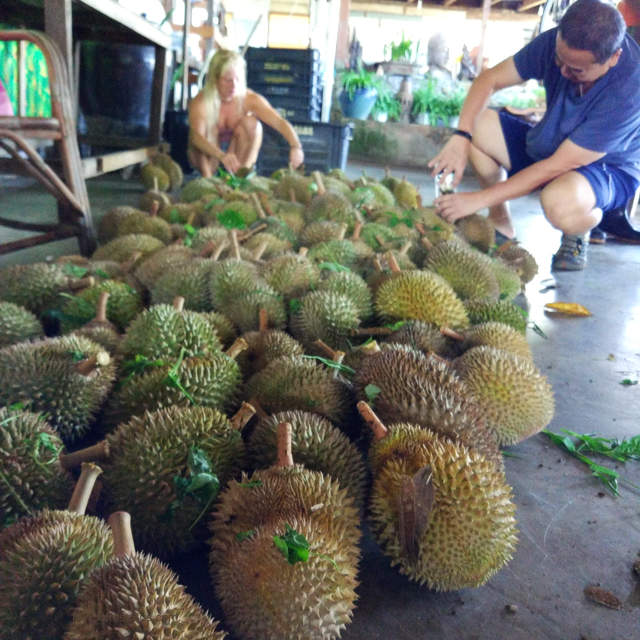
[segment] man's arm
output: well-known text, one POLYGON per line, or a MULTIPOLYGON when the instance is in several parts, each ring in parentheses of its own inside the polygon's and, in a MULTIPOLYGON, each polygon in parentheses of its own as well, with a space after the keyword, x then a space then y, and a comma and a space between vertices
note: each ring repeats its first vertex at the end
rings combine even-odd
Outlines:
MULTIPOLYGON (((471 134, 474 128, 476 117, 486 108, 491 95, 497 90, 522 83, 523 81, 516 68, 513 57, 510 57, 497 65, 483 72, 473 81, 466 98, 460 115, 458 128, 471 134)), ((468 161, 471 142, 460 135, 453 135, 438 154, 426 165, 432 169, 432 176, 442 172, 445 176, 454 172, 453 187, 457 186, 461 180, 468 161)))

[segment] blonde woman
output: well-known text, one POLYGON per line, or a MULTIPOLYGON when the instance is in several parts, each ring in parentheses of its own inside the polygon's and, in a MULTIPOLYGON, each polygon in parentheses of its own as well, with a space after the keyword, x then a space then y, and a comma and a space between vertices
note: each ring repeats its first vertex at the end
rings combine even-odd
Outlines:
POLYGON ((304 155, 300 141, 291 124, 280 116, 264 97, 246 87, 246 68, 244 59, 236 52, 220 49, 211 60, 203 90, 189 103, 189 141, 188 156, 191 163, 205 177, 211 177, 221 162, 227 171, 234 173, 242 167, 250 167, 255 164, 262 142, 262 123, 269 125, 280 133, 290 145, 289 162, 295 169, 304 161, 304 155))

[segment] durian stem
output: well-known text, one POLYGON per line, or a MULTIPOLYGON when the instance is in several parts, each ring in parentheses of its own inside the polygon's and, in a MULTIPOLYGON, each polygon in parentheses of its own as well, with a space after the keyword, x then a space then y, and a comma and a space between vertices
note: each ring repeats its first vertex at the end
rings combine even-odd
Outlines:
POLYGON ((294 189, 292 188, 289 189, 289 194, 290 200, 292 203, 296 203, 297 202, 294 189))
POLYGON ((308 247, 300 247, 298 251, 298 255, 302 257, 305 257, 307 254, 309 250, 308 247))
POLYGON ((423 236, 420 241, 424 248, 425 247, 429 252, 432 248, 433 250, 433 245, 426 236, 423 236))
POLYGON ((105 324, 108 322, 107 315, 107 304, 110 294, 106 291, 101 292, 101 293, 97 303, 96 310, 96 314, 93 322, 105 324))
POLYGON ((176 311, 181 312, 184 310, 185 298, 181 296, 176 296, 173 300, 173 306, 176 311))
POLYGON ((355 224, 351 239, 355 241, 359 239, 363 227, 363 223, 359 221, 355 224))
POLYGON ((268 325, 269 321, 268 312, 264 307, 259 310, 259 332, 263 333, 268 330, 268 325))
POLYGON ((68 506, 68 511, 80 514, 84 514, 96 481, 102 473, 102 469, 98 466, 92 463, 82 463, 81 472, 80 476, 76 484, 68 506))
POLYGON ((233 426, 236 430, 241 431, 244 427, 251 419, 256 413, 256 409, 250 404, 246 402, 242 402, 240 409, 234 414, 230 420, 233 426))
POLYGON ((60 464, 64 469, 68 470, 76 467, 82 463, 89 462, 93 462, 99 460, 104 460, 108 458, 110 454, 108 441, 104 440, 96 444, 74 452, 60 455, 59 460, 60 464))
POLYGON ((393 273, 399 273, 402 271, 401 270, 399 266, 395 257, 391 251, 389 251, 384 255, 387 259, 390 268, 393 273))
POLYGON ((233 251, 233 255, 236 260, 239 261, 241 260, 240 249, 236 230, 232 229, 230 232, 232 247, 233 251))
POLYGON ((216 249, 211 256, 212 260, 218 260, 223 251, 229 246, 229 244, 227 240, 222 240, 224 241, 220 242, 216 249))
POLYGON ((338 352, 332 348, 321 339, 318 339, 313 342, 314 347, 315 346, 331 360, 335 360, 337 354, 343 352, 338 352))
POLYGON ((364 401, 359 401, 357 404, 357 409, 364 420, 372 431, 374 435, 375 440, 380 440, 387 436, 388 432, 387 428, 384 425, 368 404, 364 401))
POLYGON ((265 193, 261 193, 260 196, 261 204, 268 216, 274 216, 274 213, 269 204, 267 194, 265 193))
POLYGON ((153 179, 153 191, 158 191, 158 181, 156 176, 154 176, 153 179))
POLYGON ((111 514, 108 519, 108 524, 112 531, 114 546, 113 556, 118 558, 120 557, 133 556, 135 553, 135 546, 131 528, 131 519, 130 514, 124 511, 118 511, 111 514))
POLYGON ((79 362, 75 365, 75 372, 79 374, 79 375, 88 376, 101 366, 105 366, 109 363, 111 359, 109 355, 106 351, 100 351, 100 352, 86 359, 79 362))
POLYGON ((217 246, 215 241, 211 240, 202 248, 198 255, 200 257, 205 258, 210 257, 213 252, 217 246))
POLYGON ((259 402, 257 398, 250 398, 249 403, 255 410, 256 414, 261 420, 266 419, 270 416, 264 409, 259 402))
POLYGON ((375 271, 382 272, 383 268, 379 258, 380 257, 376 255, 373 259, 373 263, 375 271))
POLYGON ((419 192, 416 196, 416 200, 418 207, 422 207, 423 206, 421 193, 420 195, 419 192))
POLYGON ((392 334, 393 330, 387 327, 363 327, 353 330, 352 335, 368 335, 387 336, 392 334))
POLYGON ((269 243, 269 239, 264 239, 260 244, 254 251, 252 257, 255 262, 260 260, 267 249, 269 243))
POLYGON ((191 225, 193 225, 193 223, 196 217, 196 212, 193 212, 189 214, 186 220, 186 224, 191 225))
POLYGON ((381 349, 378 343, 374 340, 365 344, 360 347, 361 351, 368 355, 375 353, 380 353, 381 349))
POLYGON ((348 226, 344 223, 340 224, 340 229, 338 234, 337 237, 338 240, 344 240, 347 230, 348 226))
POLYGON ((406 256, 413 243, 411 241, 407 241, 401 248, 399 252, 400 255, 406 256))
POLYGON ((225 352, 227 356, 235 360, 240 353, 248 348, 248 344, 245 339, 239 336, 234 342, 225 352))
POLYGON ((312 172, 312 176, 318 188, 317 192, 319 196, 320 195, 325 195, 327 191, 325 186, 323 180, 322 174, 318 171, 312 172))
POLYGON ((92 276, 88 276, 77 280, 68 282, 68 288, 71 290, 79 290, 87 288, 95 285, 95 278, 92 276))
POLYGON ((262 223, 257 226, 243 234, 239 237, 239 241, 242 243, 244 242, 254 235, 266 229, 268 224, 262 223))
POLYGON ((442 335, 453 339, 460 342, 464 340, 464 336, 458 332, 448 327, 440 327, 440 331, 442 335))
POLYGON ((250 197, 251 201, 255 208, 259 218, 264 219, 267 217, 262 207, 259 199, 256 193, 252 193, 250 197))
POLYGON ((282 467, 292 467, 294 463, 292 453, 292 425, 288 422, 281 422, 278 426, 277 437, 278 447, 277 466, 282 467))

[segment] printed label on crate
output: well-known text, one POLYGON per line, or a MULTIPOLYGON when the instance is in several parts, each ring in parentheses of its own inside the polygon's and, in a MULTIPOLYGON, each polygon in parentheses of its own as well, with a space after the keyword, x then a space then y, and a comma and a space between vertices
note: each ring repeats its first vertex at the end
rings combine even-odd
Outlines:
POLYGON ((314 134, 314 128, 311 126, 309 126, 293 125, 294 130, 300 135, 313 136, 314 134))
POLYGON ((278 62, 266 62, 262 65, 264 69, 270 71, 288 71, 292 70, 292 65, 288 63, 278 62))
POLYGON ((279 76, 265 75, 263 77, 263 81, 272 84, 291 84, 295 82, 295 78, 292 76, 279 76))

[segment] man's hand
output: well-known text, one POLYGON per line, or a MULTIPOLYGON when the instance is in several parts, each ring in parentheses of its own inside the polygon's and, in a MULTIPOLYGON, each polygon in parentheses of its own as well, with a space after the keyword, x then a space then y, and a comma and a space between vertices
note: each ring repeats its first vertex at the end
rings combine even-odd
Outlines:
POLYGON ((462 179, 467 162, 471 143, 463 137, 458 135, 453 135, 441 150, 427 165, 432 170, 430 175, 435 176, 442 172, 443 177, 453 173, 454 177, 452 186, 455 188, 462 179))
POLYGON ((234 153, 226 152, 221 160, 222 164, 229 173, 234 174, 242 167, 237 157, 234 153))
POLYGON ((289 163, 295 170, 303 163, 304 159, 304 154, 302 148, 298 146, 293 146, 295 147, 291 147, 289 155, 289 163))
POLYGON ((440 196, 434 200, 434 205, 439 216, 448 222, 453 223, 457 220, 463 218, 476 212, 483 206, 477 193, 471 192, 466 193, 448 194, 440 196))

